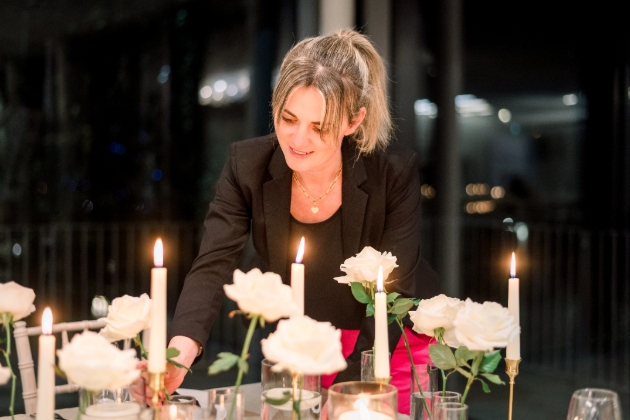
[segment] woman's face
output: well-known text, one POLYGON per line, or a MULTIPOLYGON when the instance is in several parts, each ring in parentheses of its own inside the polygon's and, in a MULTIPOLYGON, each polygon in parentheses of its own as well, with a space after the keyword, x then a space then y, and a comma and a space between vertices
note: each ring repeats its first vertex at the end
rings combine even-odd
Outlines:
POLYGON ((313 87, 302 87, 295 90, 289 98, 284 109, 277 119, 275 130, 288 166, 293 170, 299 173, 326 171, 335 171, 341 163, 341 140, 345 136, 353 133, 363 119, 364 109, 351 125, 345 117, 341 125, 341 129, 336 139, 333 135, 328 135, 324 139, 319 135, 324 112, 324 100, 319 91, 313 87))

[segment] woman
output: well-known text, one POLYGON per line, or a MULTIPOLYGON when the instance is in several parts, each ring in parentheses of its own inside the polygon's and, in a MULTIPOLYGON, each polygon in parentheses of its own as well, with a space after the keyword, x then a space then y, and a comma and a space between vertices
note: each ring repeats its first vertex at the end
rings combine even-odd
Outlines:
MULTIPOLYGON (((284 59, 272 102, 275 134, 232 144, 229 157, 205 221, 205 233, 198 256, 185 282, 172 325, 170 346, 180 349, 179 361, 189 367, 199 354, 224 298, 222 285, 230 281, 244 245, 251 233, 255 249, 267 266, 260 269, 279 273, 287 284, 290 264, 294 258, 300 236, 306 236, 305 314, 319 321, 329 321, 343 332, 344 355, 348 357, 349 368, 337 376, 337 381, 358 377, 360 351, 371 348, 373 341, 373 319, 365 318, 365 307, 354 300, 348 286, 335 282, 333 278, 340 275, 339 265, 368 245, 380 251, 391 251, 398 259, 399 266, 389 277, 395 280, 388 288, 408 296, 416 295, 416 283, 428 289, 426 295, 431 297, 436 288, 435 275, 420 257, 420 189, 416 156, 413 152, 390 146, 391 122, 385 88, 386 74, 382 60, 368 39, 355 31, 345 30, 332 35, 307 39, 294 46, 284 59)), ((167 375, 167 387, 171 392, 181 384, 186 370, 173 368, 167 375)), ((399 344, 400 332, 395 325, 390 330, 390 349, 399 344)), ((426 341, 421 346, 426 357, 426 341)))

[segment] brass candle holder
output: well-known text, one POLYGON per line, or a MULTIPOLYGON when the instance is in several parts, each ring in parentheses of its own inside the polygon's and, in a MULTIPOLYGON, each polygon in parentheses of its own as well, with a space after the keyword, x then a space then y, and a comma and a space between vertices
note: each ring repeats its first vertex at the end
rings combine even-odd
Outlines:
POLYGON ((165 373, 161 372, 157 373, 149 372, 148 380, 149 380, 148 386, 153 392, 152 399, 152 403, 153 407, 158 407, 159 403, 159 392, 164 389, 164 385, 165 373))
POLYGON ((374 380, 376 383, 384 385, 389 385, 391 380, 391 376, 387 378, 381 378, 375 377, 374 380))
POLYGON ((513 400, 513 389, 515 381, 515 377, 519 374, 519 365, 522 359, 514 360, 505 358, 506 366, 506 373, 510 379, 510 388, 509 403, 508 420, 512 420, 513 400))

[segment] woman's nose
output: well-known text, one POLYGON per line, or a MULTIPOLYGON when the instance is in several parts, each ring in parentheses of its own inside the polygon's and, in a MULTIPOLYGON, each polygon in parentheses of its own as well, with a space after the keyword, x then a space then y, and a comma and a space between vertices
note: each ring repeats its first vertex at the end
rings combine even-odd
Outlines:
POLYGON ((295 147, 298 147, 306 145, 309 142, 308 137, 308 127, 305 125, 297 125, 296 128, 293 138, 293 142, 295 147))

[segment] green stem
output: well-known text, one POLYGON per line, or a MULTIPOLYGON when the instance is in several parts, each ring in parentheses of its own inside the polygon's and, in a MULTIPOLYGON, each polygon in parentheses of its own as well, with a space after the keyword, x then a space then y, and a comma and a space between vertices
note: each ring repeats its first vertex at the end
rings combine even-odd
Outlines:
POLYGON ((442 375, 443 383, 443 391, 442 389, 443 395, 446 395, 446 389, 447 377, 445 374, 443 369, 440 369, 441 375, 442 375))
POLYGON ((242 366, 246 361, 248 352, 255 328, 260 316, 255 314, 251 319, 243 347, 239 361, 239 368, 235 386, 234 396, 231 407, 230 412, 229 420, 232 420, 235 408, 237 398, 243 375, 243 371, 242 366))
POLYGON ((303 375, 296 373, 292 373, 292 420, 301 420, 301 403, 302 397, 303 379, 303 375), (296 394, 299 396, 296 402, 296 394))
POLYGON ((148 358, 148 354, 142 342, 140 335, 140 333, 138 333, 133 339, 135 344, 140 348, 141 352, 141 358, 148 358))
MULTIPOLYGON (((419 378, 416 370, 415 365, 412 354, 410 350, 410 346, 401 320, 399 318, 395 318, 401 330, 407 352, 411 365, 412 372, 417 386, 421 396, 422 396, 422 402, 424 410, 426 411, 429 417, 429 420, 431 420, 432 416, 431 412, 425 401, 424 396, 419 378)), ((412 398, 412 394, 410 391, 410 398, 412 398)))
POLYGON ((462 405, 465 404, 466 398, 470 388, 475 379, 475 376, 471 375, 467 382, 464 393, 462 396, 461 403, 462 405))
POLYGON ((13 322, 12 319, 12 315, 8 313, 3 313, 2 316, 3 322, 6 332, 6 343, 7 341, 6 350, 4 353, 8 369, 10 369, 12 381, 10 403, 9 410, 12 420, 14 420, 14 404, 16 388, 16 376, 12 368, 10 360, 11 350, 11 339, 10 328, 13 322))

